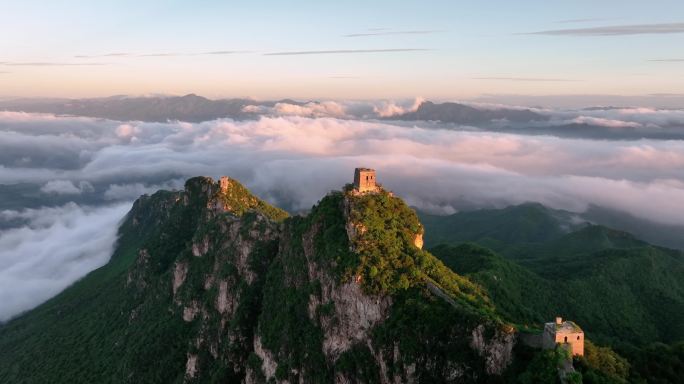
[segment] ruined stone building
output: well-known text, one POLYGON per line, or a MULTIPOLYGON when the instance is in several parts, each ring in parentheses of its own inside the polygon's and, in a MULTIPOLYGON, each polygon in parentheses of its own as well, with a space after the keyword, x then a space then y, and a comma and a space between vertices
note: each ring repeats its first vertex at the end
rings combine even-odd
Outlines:
POLYGON ((361 193, 368 192, 373 192, 378 191, 379 187, 376 183, 376 172, 374 169, 366 168, 356 168, 354 176, 354 188, 357 192, 361 193))
POLYGON ((571 351, 572 355, 583 356, 584 354, 584 334, 582 330, 578 325, 571 321, 563 321, 562 317, 557 317, 555 322, 545 323, 542 339, 542 347, 545 349, 551 349, 555 348, 557 344, 567 347, 571 351))

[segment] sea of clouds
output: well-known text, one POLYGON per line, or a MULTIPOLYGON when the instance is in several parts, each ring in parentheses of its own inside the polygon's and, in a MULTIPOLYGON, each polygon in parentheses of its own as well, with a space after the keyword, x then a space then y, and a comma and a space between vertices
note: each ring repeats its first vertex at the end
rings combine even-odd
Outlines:
MULTIPOLYGON (((89 118, 0 111, 0 186, 34 186, 34 199, 45 204, 4 206, 0 218, 0 272, 0 322, 41 303, 109 259, 116 240, 117 226, 137 196, 157 190, 181 188, 186 177, 228 175, 240 180, 257 195, 292 212, 306 211, 330 190, 337 189, 352 180, 354 166, 376 167, 379 181, 414 207, 436 213, 453 213, 464 207, 498 207, 531 201, 540 202, 551 207, 581 212, 592 204, 624 212, 662 224, 684 225, 684 140, 635 137, 633 129, 681 131, 684 135, 684 110, 627 109, 579 111, 548 111, 555 121, 586 121, 618 132, 617 140, 519 133, 421 123, 354 119, 352 110, 370 110, 357 104, 337 104, 297 106, 277 105, 258 120, 238 121, 227 119, 197 123, 174 122, 162 123, 126 122, 89 118), (619 136, 619 129, 631 130, 629 135, 619 136)), ((384 117, 415 108, 416 102, 384 103, 369 109, 384 117)))

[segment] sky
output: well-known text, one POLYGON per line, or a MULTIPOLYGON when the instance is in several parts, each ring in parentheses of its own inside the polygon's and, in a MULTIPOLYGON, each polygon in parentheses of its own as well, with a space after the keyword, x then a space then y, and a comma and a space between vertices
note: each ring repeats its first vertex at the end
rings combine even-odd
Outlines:
POLYGON ((616 0, 586 1, 489 0, 485 2, 463 1, 248 1, 94 1, 68 0, 47 2, 31 0, 1 1, 0 10, 0 97, 96 97, 120 94, 178 94, 195 93, 214 98, 225 97, 347 99, 407 98, 419 96, 437 100, 478 98, 490 95, 619 95, 684 94, 684 2, 673 0, 635 1, 616 0))

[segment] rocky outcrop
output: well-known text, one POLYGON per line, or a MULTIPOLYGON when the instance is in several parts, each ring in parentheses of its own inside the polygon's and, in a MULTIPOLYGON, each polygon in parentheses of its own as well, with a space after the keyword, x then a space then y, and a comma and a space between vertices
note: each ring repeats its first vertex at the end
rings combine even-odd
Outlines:
POLYGON ((417 235, 416 233, 414 240, 414 244, 418 249, 422 249, 424 244, 423 237, 423 233, 418 233, 417 235))
POLYGON ((273 354, 262 346, 261 340, 259 336, 254 337, 254 353, 260 358, 261 362, 261 370, 267 381, 272 379, 275 375, 277 363, 273 354))
POLYGON ((198 257, 200 257, 207 253, 209 249, 209 239, 206 235, 199 241, 193 242, 192 247, 192 252, 193 256, 198 257))
POLYGON ((478 325, 472 332, 471 347, 477 351, 479 355, 485 358, 486 373, 490 375, 498 375, 502 374, 512 361, 513 357, 513 348, 515 344, 515 334, 511 330, 507 332, 501 329, 496 329, 493 337, 487 338, 485 336, 486 329, 484 325, 478 325))
POLYGON ((192 301, 189 305, 183 307, 182 316, 183 320, 186 322, 190 322, 194 320, 196 316, 200 309, 199 310, 198 304, 196 301, 192 301))
POLYGON ((188 263, 181 262, 175 264, 173 279, 172 291, 174 296, 185 280, 188 270, 188 263))
POLYGON ((195 378, 197 374, 198 369, 197 364, 197 355, 189 354, 188 355, 186 365, 186 369, 185 374, 186 378, 191 379, 195 378))
POLYGON ((321 325, 324 332, 323 351, 329 360, 333 361, 344 352, 350 349, 353 344, 367 340, 373 327, 385 319, 392 300, 387 297, 365 295, 356 281, 350 281, 338 286, 332 286, 324 287, 320 301, 326 303, 332 303, 334 310, 332 314, 321 317, 321 325))
POLYGON ((323 268, 315 261, 314 236, 321 230, 321 226, 315 226, 302 237, 304 252, 307 262, 308 277, 310 281, 316 281, 320 283, 320 295, 313 294, 309 296, 308 310, 309 316, 313 321, 320 320, 320 326, 324 333, 323 351, 329 361, 333 361, 354 344, 367 340, 369 331, 377 324, 386 318, 388 310, 391 304, 391 298, 387 296, 370 295, 364 294, 358 280, 341 282, 332 275, 330 268, 323 268), (321 304, 331 305, 333 310, 318 317, 318 309, 321 304))
MULTIPOLYGON (((286 383, 317 381, 359 382, 358 372, 376 376, 381 383, 425 382, 435 379, 446 381, 467 381, 483 375, 501 375, 512 360, 513 335, 494 328, 491 322, 471 323, 435 330, 434 334, 449 336, 446 340, 434 339, 431 331, 419 330, 412 342, 421 347, 406 351, 406 344, 392 338, 379 339, 376 331, 383 327, 403 326, 405 322, 419 319, 393 318, 397 299, 395 295, 381 292, 371 294, 364 287, 365 275, 352 269, 340 270, 339 265, 359 257, 354 246, 367 244, 369 236, 364 223, 351 221, 352 196, 342 196, 320 213, 280 222, 256 208, 264 205, 251 195, 226 197, 221 194, 243 193, 235 180, 224 180, 220 186, 208 178, 197 178, 190 181, 183 193, 172 196, 176 209, 184 215, 182 224, 172 221, 168 236, 180 236, 180 228, 191 230, 179 244, 178 254, 159 275, 167 279, 162 284, 170 296, 172 307, 169 311, 187 327, 187 356, 184 376, 186 381, 205 381, 220 368, 225 381, 256 383, 271 381, 286 383), (441 343, 440 348, 470 348, 472 355, 462 354, 452 358, 431 352, 430 343, 441 343), (204 367, 215 367, 213 372, 203 372, 204 367), (266 308, 267 292, 272 296, 266 308), (480 366, 485 367, 483 372, 473 371, 480 366)), ((439 283, 428 279, 411 288, 415 294, 411 300, 403 302, 402 306, 427 306, 447 304, 457 309, 463 305, 439 283)), ((154 285, 151 278, 162 265, 146 248, 141 248, 134 266, 128 274, 127 285, 143 291, 154 285)), ((414 224, 408 235, 401 235, 409 255, 421 253, 423 230, 414 224)), ((431 313, 451 313, 454 322, 458 319, 458 310, 450 312, 435 308, 431 313)), ((146 217, 136 216, 137 223, 145 222, 146 217)), ((155 249, 164 249, 165 245, 155 244, 155 249)), ((472 311, 463 311, 464 315, 472 317, 472 311)), ((135 319, 138 312, 131 312, 130 319, 135 319)), ((391 329, 384 329, 385 334, 392 335, 391 329)))

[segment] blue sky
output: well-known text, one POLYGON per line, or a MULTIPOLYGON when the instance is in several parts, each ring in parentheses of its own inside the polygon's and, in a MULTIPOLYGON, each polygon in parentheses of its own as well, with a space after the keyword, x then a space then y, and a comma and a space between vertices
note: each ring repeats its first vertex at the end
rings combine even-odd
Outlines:
POLYGON ((684 1, 500 1, 264 1, 236 2, 221 1, 1 1, 0 26, 0 96, 104 96, 113 94, 182 93, 194 92, 212 97, 392 98, 421 96, 438 99, 470 98, 485 94, 602 94, 635 95, 655 93, 684 93, 684 60, 684 33, 684 1), (307 54, 268 55, 268 53, 310 52, 307 54), (344 51, 324 54, 319 51, 344 51))

